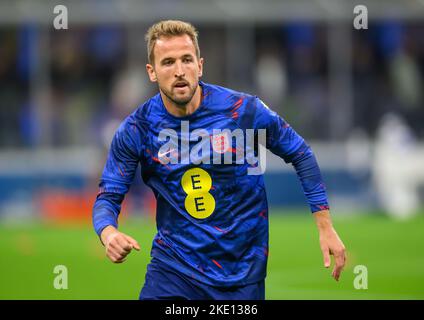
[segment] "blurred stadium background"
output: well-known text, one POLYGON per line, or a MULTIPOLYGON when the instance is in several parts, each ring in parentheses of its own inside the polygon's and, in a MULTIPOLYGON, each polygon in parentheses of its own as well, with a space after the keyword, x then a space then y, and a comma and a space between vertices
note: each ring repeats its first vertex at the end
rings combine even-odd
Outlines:
POLYGON ((191 22, 199 29, 201 54, 205 59, 204 81, 222 85, 257 95, 289 122, 314 148, 326 182, 335 225, 349 252, 348 264, 340 282, 335 283, 323 267, 316 229, 294 171, 281 160, 269 155, 265 177, 270 207, 270 251, 267 287, 267 299, 424 299, 424 1, 368 1, 308 0, 270 1, 213 0, 203 3, 193 0, 96 1, 0 0, 0 299, 136 299, 144 280, 144 274, 155 229, 154 218, 155 203, 149 190, 137 179, 126 199, 121 220, 122 229, 141 241, 142 253, 132 253, 126 264, 114 265, 105 260, 103 249, 91 227, 91 208, 97 192, 97 184, 113 132, 126 115, 158 90, 148 81, 144 69, 146 58, 144 34, 150 25, 160 19, 183 19, 191 22), (53 29, 54 7, 59 4, 67 6, 69 18, 67 31, 53 29), (68 266, 69 289, 57 291, 53 286, 55 265, 68 266), (355 30, 353 8, 360 3, 368 8, 368 30, 355 30), (353 285, 355 265, 368 267, 368 290, 356 290, 353 285))

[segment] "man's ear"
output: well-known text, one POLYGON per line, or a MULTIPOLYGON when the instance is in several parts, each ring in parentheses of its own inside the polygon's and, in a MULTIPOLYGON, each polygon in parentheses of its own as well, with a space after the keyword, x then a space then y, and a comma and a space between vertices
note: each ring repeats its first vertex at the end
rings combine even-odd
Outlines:
POLYGON ((151 82, 157 82, 157 78, 154 68, 151 64, 146 64, 146 70, 148 75, 151 82))
POLYGON ((198 76, 199 78, 202 77, 203 73, 203 67, 204 59, 202 58, 200 58, 198 62, 199 72, 198 71, 198 76))

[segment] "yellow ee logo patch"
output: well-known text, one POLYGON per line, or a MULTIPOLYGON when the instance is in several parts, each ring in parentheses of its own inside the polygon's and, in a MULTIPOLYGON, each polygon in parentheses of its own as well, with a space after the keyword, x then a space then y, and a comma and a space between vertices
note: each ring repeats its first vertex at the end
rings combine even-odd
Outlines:
POLYGON ((184 203, 186 211, 195 218, 200 219, 204 219, 210 216, 215 211, 215 199, 209 192, 212 186, 212 180, 208 172, 200 168, 194 168, 186 171, 181 180, 182 187, 187 196, 184 203))

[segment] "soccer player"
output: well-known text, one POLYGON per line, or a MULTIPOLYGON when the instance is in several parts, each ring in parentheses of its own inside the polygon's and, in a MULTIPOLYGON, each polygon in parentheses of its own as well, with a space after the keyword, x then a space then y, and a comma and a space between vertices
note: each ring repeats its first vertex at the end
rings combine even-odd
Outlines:
MULTIPOLYGON (((140 164, 142 179, 153 191, 157 201, 157 233, 152 243, 151 258, 139 299, 265 299, 265 281, 268 251, 268 209, 263 176, 249 172, 254 166, 247 156, 249 136, 245 133, 253 129, 254 141, 259 140, 259 130, 266 130, 264 143, 269 150, 294 166, 319 230, 319 237, 325 268, 331 265, 330 255, 334 255, 335 265, 332 275, 337 281, 345 263, 345 248, 332 225, 326 193, 318 165, 311 149, 289 124, 270 109, 257 97, 200 81, 204 62, 200 55, 196 30, 191 24, 181 21, 167 20, 152 25, 146 35, 148 54, 147 72, 151 81, 158 83, 159 93, 142 104, 122 122, 114 137, 100 183, 100 190, 93 208, 93 223, 96 232, 105 246, 107 255, 114 264, 123 262, 132 249, 141 250, 136 240, 118 230, 118 218, 123 200, 134 178, 136 169, 140 164), (243 132, 246 144, 241 144, 228 133, 243 132), (226 161, 221 159, 230 154, 226 161)), ((258 155, 259 148, 253 148, 253 158, 258 155)))

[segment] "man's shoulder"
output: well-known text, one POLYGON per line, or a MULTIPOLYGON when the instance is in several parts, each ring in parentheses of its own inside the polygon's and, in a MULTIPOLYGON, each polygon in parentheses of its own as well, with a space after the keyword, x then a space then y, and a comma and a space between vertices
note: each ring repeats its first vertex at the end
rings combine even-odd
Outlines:
POLYGON ((245 92, 226 87, 219 85, 208 83, 203 83, 202 81, 202 83, 207 91, 214 93, 216 96, 226 98, 237 97, 256 98, 256 96, 245 92))
POLYGON ((258 97, 254 95, 241 91, 236 90, 218 85, 212 84, 205 84, 206 95, 212 93, 213 98, 208 101, 221 111, 227 110, 232 112, 237 111, 239 112, 245 109, 249 106, 256 105, 258 97))
POLYGON ((150 124, 154 123, 154 119, 159 117, 157 110, 157 99, 159 94, 157 94, 137 106, 133 111, 133 112, 126 116, 125 118, 121 123, 118 130, 121 131, 125 131, 130 130, 134 132, 137 131, 145 131, 150 124))
POLYGON ((148 99, 139 105, 129 116, 131 119, 136 120, 147 120, 152 117, 157 117, 157 112, 159 109, 159 103, 160 95, 158 92, 157 94, 148 99))

